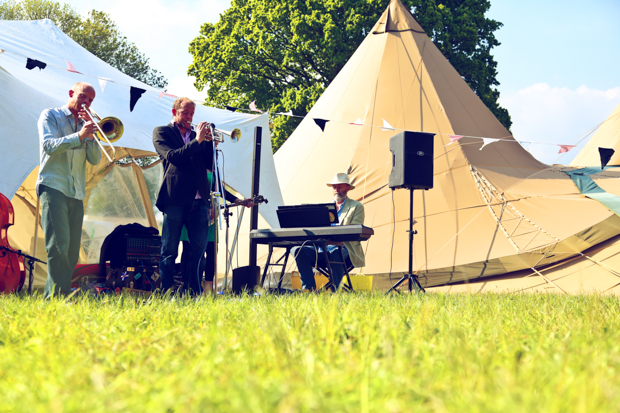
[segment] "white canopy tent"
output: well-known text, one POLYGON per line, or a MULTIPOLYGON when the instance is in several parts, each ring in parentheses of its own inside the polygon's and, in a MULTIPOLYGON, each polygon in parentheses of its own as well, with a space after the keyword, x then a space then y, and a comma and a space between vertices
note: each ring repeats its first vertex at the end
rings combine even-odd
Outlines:
MULTIPOLYGON (((92 107, 101 117, 114 116, 123 122, 125 131, 121 139, 114 144, 118 151, 117 159, 128 156, 134 159, 155 155, 152 140, 152 131, 155 126, 166 124, 171 120, 171 107, 175 98, 124 74, 94 56, 62 32, 49 20, 35 21, 0 21, 0 132, 0 141, 4 149, 0 157, 0 192, 11 199, 16 210, 16 226, 8 232, 12 247, 32 252, 35 248, 34 221, 36 198, 34 187, 39 159, 39 145, 36 123, 42 109, 64 105, 73 84, 83 81, 92 84, 98 93, 92 107), (145 90, 131 112, 130 108, 130 91, 132 87, 145 90), (29 70, 25 67, 29 58, 44 63, 46 68, 29 70)), ((229 131, 237 127, 242 133, 242 139, 236 145, 229 141, 219 145, 223 153, 224 178, 227 185, 244 197, 250 197, 255 128, 262 127, 260 192, 270 203, 260 205, 261 221, 258 226, 278 226, 275 210, 282 202, 271 149, 268 114, 254 115, 234 112, 197 105, 194 121, 208 121, 216 124, 218 129, 229 131)), ((144 171, 134 162, 128 162, 123 169, 110 164, 104 155, 100 164, 87 170, 87 198, 95 190, 103 191, 101 198, 118 210, 119 204, 127 204, 134 213, 119 220, 110 220, 115 224, 134 222, 156 226, 151 200, 161 178, 159 166, 144 171), (105 183, 106 187, 96 186, 100 181, 105 183)), ((37 243, 37 258, 46 259, 40 232, 37 243)), ((103 232, 94 229, 85 232, 101 238, 111 231, 109 224, 103 232)), ((44 281, 45 269, 37 271, 35 285, 44 281)), ((88 253, 80 258, 86 261, 88 253)))

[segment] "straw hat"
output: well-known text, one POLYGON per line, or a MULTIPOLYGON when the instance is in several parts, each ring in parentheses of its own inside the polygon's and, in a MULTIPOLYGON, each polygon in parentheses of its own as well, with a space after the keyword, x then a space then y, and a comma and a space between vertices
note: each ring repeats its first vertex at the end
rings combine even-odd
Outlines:
POLYGON ((337 173, 334 177, 332 181, 326 185, 332 187, 333 185, 340 184, 346 184, 350 186, 350 189, 354 189, 355 186, 351 184, 349 178, 348 174, 344 173, 337 173))

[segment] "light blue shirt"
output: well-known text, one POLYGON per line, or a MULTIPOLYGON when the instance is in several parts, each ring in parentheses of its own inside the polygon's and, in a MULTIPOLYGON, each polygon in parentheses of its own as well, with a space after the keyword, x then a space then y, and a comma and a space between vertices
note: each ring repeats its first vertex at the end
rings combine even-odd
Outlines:
POLYGON ((37 190, 40 184, 61 191, 65 196, 80 200, 85 198, 85 179, 86 161, 94 165, 98 164, 102 155, 98 144, 88 139, 80 141, 78 132, 83 127, 84 121, 80 119, 76 126, 74 116, 65 104, 62 108, 47 109, 42 112, 37 124, 40 143, 40 157, 39 174, 36 184, 37 190))
POLYGON ((338 218, 339 223, 334 223, 330 225, 335 226, 342 225, 341 216, 342 211, 346 202, 346 197, 345 199, 341 205, 337 212, 338 218))

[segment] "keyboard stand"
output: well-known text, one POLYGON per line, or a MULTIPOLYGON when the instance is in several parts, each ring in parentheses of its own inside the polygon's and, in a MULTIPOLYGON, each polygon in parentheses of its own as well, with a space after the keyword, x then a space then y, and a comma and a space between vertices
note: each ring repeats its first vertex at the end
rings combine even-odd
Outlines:
POLYGON ((347 266, 344 259, 341 242, 328 242, 324 240, 313 240, 304 242, 298 241, 276 241, 268 243, 269 251, 262 278, 261 283, 263 287, 270 267, 274 266, 281 267, 280 276, 278 283, 278 291, 282 291, 282 283, 285 275, 286 267, 291 250, 294 246, 311 245, 320 248, 327 264, 327 269, 319 268, 318 270, 327 277, 329 281, 320 290, 327 289, 334 285, 332 264, 343 264, 347 282, 342 287, 347 291, 354 291, 347 266), (336 245, 340 254, 340 261, 330 261, 330 256, 326 250, 326 245, 336 245), (272 262, 274 248, 286 248, 284 255, 274 262, 272 262), (284 259, 284 262, 280 262, 284 259))
POLYGON ((279 259, 272 263, 271 260, 273 255, 274 249, 274 243, 268 243, 269 251, 263 274, 261 281, 261 286, 265 287, 264 286, 265 281, 268 273, 269 267, 276 266, 281 266, 280 276, 278 284, 278 291, 281 291, 283 279, 285 274, 286 267, 291 249, 294 246, 285 246, 286 250, 284 254, 279 259), (284 263, 279 263, 283 260, 284 258, 284 263))

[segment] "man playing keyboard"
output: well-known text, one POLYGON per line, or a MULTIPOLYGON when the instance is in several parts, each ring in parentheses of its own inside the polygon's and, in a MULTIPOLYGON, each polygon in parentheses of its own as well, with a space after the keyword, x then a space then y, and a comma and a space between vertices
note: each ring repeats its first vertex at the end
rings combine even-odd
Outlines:
MULTIPOLYGON (((363 225, 365 216, 364 207, 360 202, 348 198, 347 193, 355 187, 351 184, 347 173, 337 173, 332 181, 326 185, 332 187, 335 201, 338 211, 338 224, 333 225, 351 225, 358 224, 363 225)), ((292 247, 291 252, 296 261, 300 276, 303 289, 312 291, 316 290, 313 267, 317 266, 323 269, 327 269, 328 265, 320 248, 313 246, 292 247)), ((348 241, 343 243, 342 250, 345 262, 350 263, 355 267, 362 267, 366 264, 364 254, 360 241, 348 241)), ((341 264, 331 263, 334 284, 331 288, 335 290, 339 287, 345 272, 345 267, 341 264)), ((326 248, 331 261, 342 261, 337 246, 329 244, 326 248)))

